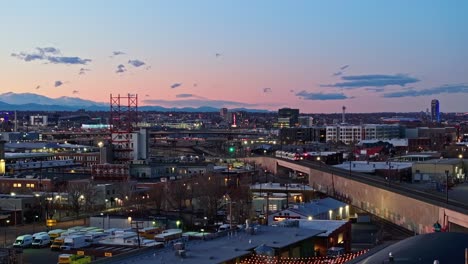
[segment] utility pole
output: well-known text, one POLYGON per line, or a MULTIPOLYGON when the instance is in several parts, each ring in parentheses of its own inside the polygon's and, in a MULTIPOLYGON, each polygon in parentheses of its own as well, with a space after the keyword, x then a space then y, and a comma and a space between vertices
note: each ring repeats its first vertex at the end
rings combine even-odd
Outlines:
POLYGON ((446 202, 448 205, 449 201, 448 192, 449 188, 448 190, 449 179, 448 174, 449 176, 449 171, 447 170, 445 170, 446 178, 446 202))

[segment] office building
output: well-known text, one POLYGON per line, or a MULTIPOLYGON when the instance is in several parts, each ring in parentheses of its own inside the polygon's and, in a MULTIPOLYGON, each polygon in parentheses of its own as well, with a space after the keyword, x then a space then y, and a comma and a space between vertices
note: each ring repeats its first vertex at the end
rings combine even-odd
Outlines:
POLYGON ((283 108, 278 110, 278 119, 279 127, 294 127, 299 121, 299 109, 283 108))
POLYGON ((440 108, 439 101, 437 99, 433 99, 431 102, 431 118, 432 122, 439 123, 440 123, 440 117, 439 106, 440 108))

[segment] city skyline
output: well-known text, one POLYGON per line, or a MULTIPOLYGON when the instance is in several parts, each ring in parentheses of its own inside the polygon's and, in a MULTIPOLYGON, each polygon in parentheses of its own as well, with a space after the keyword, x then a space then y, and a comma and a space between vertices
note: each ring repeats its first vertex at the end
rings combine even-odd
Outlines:
POLYGON ((337 1, 299 1, 292 3, 277 1, 202 1, 184 2, 170 1, 98 3, 87 1, 68 3, 60 1, 34 2, 18 2, 0 3, 0 29, 7 41, 0 42, 0 93, 34 93, 50 97, 70 96, 100 102, 108 102, 109 94, 139 94, 140 104, 168 107, 198 107, 202 106, 275 110, 283 107, 298 108, 304 113, 340 112, 343 104, 349 112, 406 112, 423 111, 430 107, 433 99, 439 99, 441 112, 468 112, 464 99, 468 90, 466 71, 468 67, 468 34, 466 12, 468 3, 461 1, 440 2, 432 1, 393 1, 388 3, 368 1, 343 2, 337 1))

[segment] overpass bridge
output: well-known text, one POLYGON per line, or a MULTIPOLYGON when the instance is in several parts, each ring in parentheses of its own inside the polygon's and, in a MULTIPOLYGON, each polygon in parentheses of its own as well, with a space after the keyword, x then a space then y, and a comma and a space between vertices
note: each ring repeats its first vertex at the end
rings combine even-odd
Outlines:
POLYGON ((317 162, 309 161, 293 161, 269 157, 251 157, 245 159, 257 164, 261 167, 274 173, 291 171, 304 173, 309 175, 309 185, 321 192, 331 196, 343 198, 351 205, 419 234, 432 232, 434 223, 438 222, 444 227, 451 231, 468 232, 468 204, 450 199, 447 202, 445 198, 401 185, 395 182, 390 182, 376 176, 334 168, 317 162))

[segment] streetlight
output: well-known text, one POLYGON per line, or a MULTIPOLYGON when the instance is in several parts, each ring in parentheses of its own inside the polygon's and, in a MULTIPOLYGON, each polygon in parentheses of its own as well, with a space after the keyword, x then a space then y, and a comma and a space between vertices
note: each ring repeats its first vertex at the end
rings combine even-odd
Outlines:
MULTIPOLYGON (((4 247, 6 247, 7 242, 6 233, 7 227, 5 227, 4 232, 4 247)), ((6 221, 6 226, 8 226, 10 222, 10 221, 8 218, 6 221)))
POLYGON ((230 229, 232 229, 232 200, 229 195, 230 194, 226 194, 225 197, 226 201, 230 200, 229 201, 229 221, 230 229))
POLYGON ((102 227, 104 230, 104 221, 105 221, 104 217, 104 213, 102 211, 100 214, 102 217, 102 227))
POLYGON ((38 215, 35 215, 33 221, 33 233, 35 233, 35 224, 38 218, 38 215))

